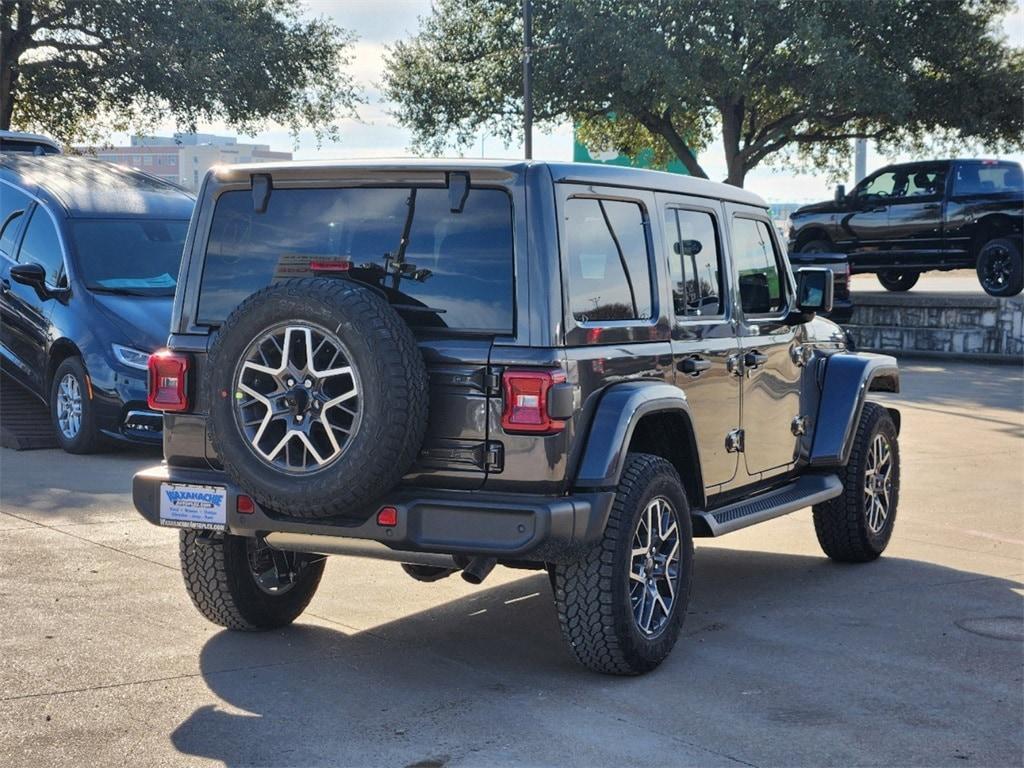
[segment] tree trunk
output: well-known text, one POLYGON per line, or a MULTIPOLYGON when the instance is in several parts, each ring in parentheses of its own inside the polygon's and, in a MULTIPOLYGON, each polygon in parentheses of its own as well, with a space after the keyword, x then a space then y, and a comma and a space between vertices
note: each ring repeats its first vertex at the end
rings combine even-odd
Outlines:
POLYGON ((742 104, 729 104, 721 107, 722 126, 724 151, 727 164, 727 176, 724 182, 742 188, 744 183, 746 171, 744 156, 740 148, 740 134, 744 116, 742 104))
POLYGON ((16 92, 17 73, 11 63, 6 58, 0 64, 0 130, 10 130, 16 92))

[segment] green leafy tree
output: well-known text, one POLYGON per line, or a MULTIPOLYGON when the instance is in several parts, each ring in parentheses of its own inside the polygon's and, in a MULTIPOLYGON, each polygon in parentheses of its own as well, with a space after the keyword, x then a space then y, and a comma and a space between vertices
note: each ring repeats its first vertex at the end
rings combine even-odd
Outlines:
POLYGON ((181 127, 193 131, 198 122, 220 120, 248 134, 269 120, 287 125, 294 132, 307 125, 321 135, 336 136, 336 117, 354 110, 359 97, 344 69, 352 36, 327 20, 300 18, 300 0, 0 0, 0 129, 16 128, 44 132, 65 141, 95 139, 106 130, 145 126, 170 117, 181 127))
MULTIPOLYGON (((724 142, 728 182, 742 187, 747 172, 765 162, 800 161, 837 171, 849 162, 850 138, 873 138, 886 149, 954 150, 970 145, 1001 152, 1021 147, 1024 134, 1024 55, 997 32, 1001 18, 1014 7, 1010 0, 545 0, 534 0, 534 111, 539 124, 575 120, 583 139, 594 149, 616 149, 632 155, 651 147, 660 163, 677 156, 694 176, 707 176, 697 156, 719 134, 724 142)), ((481 129, 512 141, 521 127, 521 0, 438 0, 417 34, 389 51, 384 86, 401 123, 412 129, 417 150, 470 144, 481 129)))

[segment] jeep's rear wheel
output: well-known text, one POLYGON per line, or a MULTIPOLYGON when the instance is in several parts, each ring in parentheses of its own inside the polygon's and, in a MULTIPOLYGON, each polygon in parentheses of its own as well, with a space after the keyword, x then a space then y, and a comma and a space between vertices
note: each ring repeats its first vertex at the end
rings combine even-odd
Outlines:
POLYGON ((813 507, 813 519, 818 540, 825 554, 831 559, 844 562, 866 562, 878 558, 889 544, 896 518, 900 480, 900 466, 896 426, 889 412, 878 403, 866 402, 863 408, 849 460, 841 475, 844 490, 842 495, 813 507))
POLYGON ((255 631, 277 628, 291 623, 302 613, 315 593, 323 573, 325 557, 275 550, 266 545, 261 539, 182 530, 180 534, 179 550, 182 574, 191 599, 201 614, 213 623, 235 630, 255 631))
POLYGON ((398 482, 411 465, 421 447, 427 423, 428 390, 425 364, 411 331, 388 304, 368 289, 342 279, 305 279, 287 281, 261 290, 242 303, 222 326, 209 356, 210 438, 227 472, 239 486, 266 508, 294 517, 327 517, 360 509, 398 482))
POLYGON ((553 577, 555 601, 563 636, 578 661, 597 672, 622 675, 642 674, 656 667, 670 653, 678 638, 689 600, 693 558, 692 529, 686 497, 676 470, 669 462, 652 454, 629 454, 602 540, 575 563, 555 565, 553 577))

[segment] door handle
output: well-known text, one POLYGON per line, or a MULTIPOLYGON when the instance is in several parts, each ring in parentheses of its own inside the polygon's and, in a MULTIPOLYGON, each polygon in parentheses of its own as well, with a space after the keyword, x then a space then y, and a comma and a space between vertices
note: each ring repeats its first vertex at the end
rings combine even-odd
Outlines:
POLYGON ((749 370, 755 369, 767 363, 768 359, 767 355, 756 350, 751 350, 753 351, 746 352, 743 357, 744 367, 749 370))
POLYGON ((683 359, 677 366, 677 369, 682 373, 694 376, 699 376, 701 372, 705 371, 710 369, 712 365, 711 361, 697 357, 691 357, 683 359))

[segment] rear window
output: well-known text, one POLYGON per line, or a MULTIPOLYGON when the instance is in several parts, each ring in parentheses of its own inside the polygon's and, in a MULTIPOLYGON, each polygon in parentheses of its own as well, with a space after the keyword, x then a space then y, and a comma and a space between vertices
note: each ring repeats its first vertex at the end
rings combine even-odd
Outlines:
POLYGON ((1024 173, 1021 166, 1014 164, 971 163, 957 165, 953 191, 953 196, 1018 193, 1024 192, 1024 173))
POLYGON ((511 200, 503 190, 472 188, 461 213, 451 213, 447 188, 391 188, 277 189, 272 192, 265 213, 254 212, 252 193, 248 190, 225 192, 217 202, 208 244, 198 308, 198 322, 207 325, 219 325, 240 302, 261 288, 282 279, 312 274, 312 263, 351 264, 347 277, 380 287, 411 325, 508 334, 513 330, 513 252, 511 200))

